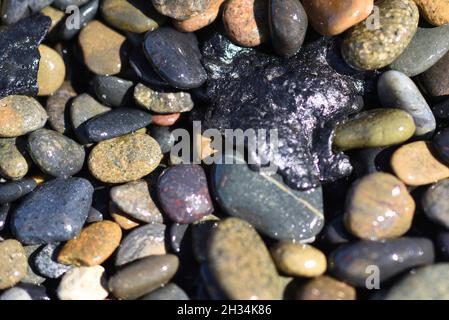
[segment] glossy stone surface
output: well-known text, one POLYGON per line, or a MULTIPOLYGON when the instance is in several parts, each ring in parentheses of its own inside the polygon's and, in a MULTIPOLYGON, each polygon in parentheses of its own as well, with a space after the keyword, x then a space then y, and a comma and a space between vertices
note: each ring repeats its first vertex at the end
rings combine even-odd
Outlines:
POLYGON ((444 163, 449 164, 449 130, 447 129, 443 129, 434 136, 432 143, 433 148, 431 149, 438 155, 438 159, 442 160, 444 163))
POLYGON ((329 276, 325 275, 313 279, 308 282, 300 288, 296 294, 295 298, 299 300, 356 300, 356 292, 355 288, 343 282, 337 280, 329 276))
POLYGON ((422 206, 427 217, 436 223, 449 229, 449 201, 448 203, 449 195, 449 180, 442 180, 428 188, 422 199, 422 206))
POLYGON ((173 20, 173 24, 179 31, 184 32, 194 32, 207 26, 211 24, 215 21, 217 17, 220 12, 221 5, 226 1, 224 0, 210 0, 210 3, 206 10, 198 14, 192 16, 186 20, 181 21, 177 20, 173 20))
POLYGON ((132 93, 133 82, 128 80, 113 76, 95 76, 92 81, 92 87, 98 101, 108 106, 114 107, 118 107, 123 106, 128 102, 130 97, 132 93))
POLYGON ((422 85, 424 89, 427 94, 433 97, 443 97, 449 95, 449 77, 447 77, 446 71, 449 65, 449 53, 446 53, 441 59, 430 68, 419 76, 419 81, 422 85))
POLYGON ((38 96, 46 96, 56 92, 56 90, 60 88, 65 78, 66 70, 64 62, 61 56, 56 51, 51 48, 44 45, 40 45, 38 49, 40 54, 40 59, 39 64, 37 82, 38 80, 38 96))
POLYGON ((191 96, 188 92, 178 92, 156 91, 142 84, 137 84, 134 90, 134 99, 138 105, 145 109, 150 110, 157 113, 164 114, 169 114, 183 112, 187 112, 192 110, 194 106, 191 96))
POLYGON ((83 0, 79 0, 75 2, 82 2, 86 4, 80 3, 81 7, 78 4, 79 10, 79 22, 80 28, 73 28, 74 21, 73 16, 68 16, 65 21, 61 26, 59 32, 59 36, 64 40, 70 40, 76 36, 79 33, 80 29, 84 28, 89 22, 93 20, 98 11, 100 0, 86 0, 90 2, 87 2, 83 0))
POLYGON ((26 178, 21 180, 0 184, 0 203, 5 203, 12 202, 20 198, 29 193, 35 189, 37 185, 33 179, 29 178, 26 178))
POLYGON ((173 283, 169 283, 163 287, 152 292, 142 297, 140 300, 178 300, 176 301, 183 300, 190 300, 187 294, 180 287, 173 283))
POLYGON ((8 25, 16 23, 22 19, 30 15, 38 13, 41 9, 50 5, 54 0, 4 0, 2 4, 1 11, 1 19, 4 24, 8 25))

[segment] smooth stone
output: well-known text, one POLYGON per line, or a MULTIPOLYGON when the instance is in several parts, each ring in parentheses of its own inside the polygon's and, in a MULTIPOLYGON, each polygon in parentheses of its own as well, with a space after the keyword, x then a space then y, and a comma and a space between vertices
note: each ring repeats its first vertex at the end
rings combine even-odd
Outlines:
POLYGON ((296 0, 269 0, 269 20, 271 37, 274 49, 279 56, 289 57, 295 55, 303 44, 307 29, 308 23, 307 15, 300 1, 296 0))
POLYGON ((449 228, 449 201, 448 203, 449 195, 449 180, 442 180, 431 186, 425 193, 422 198, 422 205, 424 212, 429 219, 434 222, 444 227, 449 228))
POLYGON ((186 34, 169 27, 162 27, 146 34, 143 45, 144 53, 156 72, 165 80, 173 86, 180 89, 191 89, 199 87, 207 80, 207 75, 201 63, 201 54, 198 47, 198 42, 194 33, 190 33, 186 34))
POLYGON ((26 290, 26 291, 30 296, 33 300, 50 300, 50 298, 47 293, 47 289, 45 286, 41 285, 36 285, 23 283, 19 283, 16 287, 26 290))
POLYGON ((38 184, 31 178, 26 178, 21 180, 9 182, 0 185, 0 203, 7 203, 12 202, 20 198, 34 190, 38 184))
POLYGON ((147 4, 148 0, 133 0, 129 1, 117 0, 104 0, 101 6, 101 13, 103 18, 112 26, 122 31, 141 33, 155 30, 164 23, 166 19, 155 10, 153 6, 147 4))
POLYGON ((32 300, 31 296, 30 296, 26 290, 19 287, 13 287, 3 292, 0 296, 0 300, 10 300, 8 301, 17 300, 32 300))
POLYGON ((423 17, 430 23, 436 26, 440 26, 449 23, 449 3, 445 0, 415 0, 415 2, 418 6, 423 17))
POLYGON ((345 61, 351 66, 356 69, 363 70, 372 70, 382 68, 390 64, 394 61, 401 55, 412 39, 417 29, 419 18, 419 12, 414 0, 382 0, 375 3, 379 10, 379 20, 382 28, 374 28, 370 25, 366 23, 359 23, 353 28, 349 30, 342 44, 342 54, 345 61))
POLYGON ((94 73, 100 75, 114 75, 120 72, 122 68, 122 60, 123 48, 126 38, 120 34, 97 20, 93 20, 86 25, 81 31, 79 35, 79 41, 86 66, 94 73))
POLYGON ((374 265, 379 268, 379 281, 381 283, 409 269, 419 266, 433 263, 434 259, 434 248, 432 242, 425 238, 400 238, 381 242, 373 241, 361 241, 342 246, 332 252, 329 258, 329 270, 331 274, 348 283, 358 287, 365 287, 368 273, 366 271, 370 266, 374 265))
POLYGON ((402 143, 412 137, 415 132, 415 124, 411 115, 405 111, 396 109, 374 109, 359 113, 341 124, 337 126, 333 143, 337 147, 343 150, 389 146, 402 143))
POLYGON ((435 244, 444 261, 448 261, 449 259, 449 232, 445 231, 444 231, 437 233, 435 244))
MULTIPOLYGON (((432 109, 434 116, 438 119, 447 120, 445 121, 449 120, 449 99, 447 99, 440 102, 438 103, 433 106, 432 109)), ((154 122, 154 117, 153 120, 154 122)))
POLYGON ((178 301, 185 300, 190 300, 188 296, 182 288, 173 283, 169 283, 163 287, 152 292, 139 299, 142 300, 174 300, 178 301))
POLYGON ((439 159, 443 161, 444 163, 449 164, 449 129, 443 129, 434 136, 432 143, 432 150, 437 154, 439 159))
MULTIPOLYGON (((79 32, 82 29, 91 21, 94 19, 98 11, 100 0, 93 0, 80 7, 78 5, 79 11, 79 15, 76 16, 79 17, 79 24, 80 28, 72 28, 74 21, 74 16, 69 15, 65 21, 61 26, 59 33, 59 37, 64 40, 70 40, 76 36, 79 32)), ((73 11, 70 11, 72 14, 73 15, 73 11)))
POLYGON ((25 244, 44 244, 65 241, 74 238, 80 231, 86 220, 92 201, 92 197, 94 190, 91 184, 88 180, 81 178, 70 178, 68 179, 57 179, 46 182, 38 186, 33 192, 26 196, 16 209, 12 217, 11 226, 13 233, 19 241, 25 244))
POLYGON ((384 107, 399 108, 409 113, 413 117, 416 127, 415 135, 420 136, 434 131, 436 127, 436 120, 429 106, 419 90, 413 81, 403 73, 392 70, 382 74, 378 81, 378 95, 381 102, 384 107))
POLYGON ((288 275, 300 277, 314 277, 322 275, 326 270, 327 266, 326 257, 321 251, 307 244, 300 244, 288 241, 281 241, 272 246, 270 250, 272 256, 275 264, 279 270, 288 275))
POLYGON ((152 116, 152 124, 158 126, 170 126, 174 125, 181 115, 180 113, 175 113, 171 114, 161 115, 160 114, 152 116))
POLYGON ((40 45, 38 49, 41 57, 39 64, 38 75, 37 80, 39 89, 38 94, 40 96, 47 96, 54 93, 60 88, 64 81, 66 72, 66 68, 63 60, 59 53, 51 48, 44 45, 40 45))
POLYGON ((169 241, 171 248, 175 253, 179 253, 181 251, 181 247, 183 243, 184 238, 189 227, 189 225, 187 224, 181 224, 175 223, 171 225, 169 232, 169 241))
POLYGON ((133 86, 133 82, 118 77, 112 76, 94 76, 92 83, 92 87, 98 100, 103 104, 113 107, 119 107, 124 105, 128 103, 132 94, 131 91, 133 86))
POLYGON ((150 224, 139 227, 131 231, 122 241, 117 251, 115 258, 115 266, 121 266, 142 258, 157 255, 162 255, 166 254, 165 241, 165 233, 166 227, 162 224, 157 223, 153 224, 150 224))
POLYGON ((65 178, 73 175, 79 172, 83 167, 85 156, 85 152, 83 147, 71 139, 55 131, 46 129, 41 129, 36 131, 35 131, 29 135, 27 148, 31 157, 36 165, 45 173, 55 177, 60 177, 65 178))
POLYGON ((157 141, 161 148, 162 153, 166 153, 170 152, 172 148, 175 144, 176 139, 168 127, 158 126, 152 125, 150 129, 150 133, 153 138, 157 141))
POLYGON ((205 11, 208 7, 211 1, 212 0, 151 0, 153 5, 162 15, 167 16, 173 18, 177 20, 185 20, 189 18, 194 15, 199 14, 205 11))
POLYGON ((304 1, 303 5, 310 19, 310 23, 316 31, 324 35, 336 35, 342 33, 353 26, 365 20, 373 12, 373 0, 350 0, 332 1, 310 0, 308 1, 304 1))
POLYGON ((23 247, 18 241, 14 240, 5 240, 0 242, 0 290, 8 288, 13 286, 26 276, 28 264, 26 255, 23 247))
POLYGON ((109 207, 109 213, 114 221, 118 224, 119 224, 122 229, 126 230, 130 230, 139 226, 140 222, 132 218, 122 211, 111 201, 110 200, 109 207))
POLYGON ((413 77, 422 73, 431 67, 449 51, 449 26, 446 25, 434 28, 419 28, 410 43, 401 55, 389 66, 391 69, 399 71, 410 77, 413 77))
POLYGON ((62 20, 65 16, 65 13, 62 11, 57 9, 50 6, 43 8, 40 12, 41 14, 46 16, 50 18, 51 20, 51 24, 49 28, 49 32, 51 35, 51 33, 55 28, 55 27, 59 26, 62 20))
POLYGON ((0 137, 15 137, 23 135, 43 127, 46 122, 48 117, 45 110, 38 101, 33 98, 25 96, 11 95, 0 100, 0 137))
POLYGON ((53 5, 59 9, 65 11, 68 6, 76 6, 78 7, 83 5, 90 1, 88 0, 54 0, 53 5))
POLYGON ((394 238, 402 236, 410 229, 414 215, 415 209, 415 204, 414 200, 409 193, 404 183, 391 174, 382 172, 377 172, 364 176, 353 184, 347 196, 344 217, 346 228, 354 235, 362 239, 371 240, 394 238))
POLYGON ((177 165, 165 170, 159 178, 157 187, 159 202, 163 211, 172 221, 183 224, 188 224, 198 220, 207 215, 213 213, 213 204, 209 193, 207 179, 203 168, 198 165, 177 165))
POLYGON ((219 223, 209 239, 208 260, 208 266, 212 276, 222 293, 228 298, 234 300, 278 300, 282 298, 282 288, 279 276, 272 260, 269 252, 261 238, 251 225, 244 221, 237 218, 227 218, 219 223))
POLYGON ((430 147, 430 144, 423 141, 417 141, 402 146, 394 152, 391 158, 391 166, 395 175, 408 185, 413 186, 418 186, 430 184, 449 177, 449 168, 444 164, 435 158, 430 147))
POLYGON ((70 125, 68 122, 68 110, 69 102, 77 95, 70 82, 71 81, 64 81, 60 88, 58 90, 48 97, 46 105, 46 110, 49 117, 48 121, 52 129, 62 134, 66 134, 70 129, 70 125))
POLYGON ((91 207, 91 208, 88 215, 86 222, 88 223, 92 223, 102 221, 104 220, 103 213, 93 207, 91 207))
POLYGON ((147 175, 157 168, 162 158, 160 147, 156 141, 147 134, 135 133, 100 142, 94 147, 89 156, 88 162, 89 170, 94 177, 103 182, 110 183, 122 183, 137 180, 147 175))
POLYGON ((449 299, 449 263, 438 263, 432 265, 419 268, 405 276, 393 285, 386 296, 384 300, 445 300, 449 299))
POLYGON ((446 71, 449 67, 449 51, 430 68, 421 74, 419 76, 419 82, 422 86, 425 92, 429 95, 433 97, 444 97, 449 95, 449 78, 446 71))
POLYGON ((42 284, 46 279, 47 278, 42 277, 38 274, 34 264, 33 261, 35 258, 36 254, 40 248, 42 246, 38 245, 33 245, 31 246, 24 246, 24 250, 27 257, 28 265, 27 269, 27 273, 25 277, 21 279, 21 283, 36 285, 42 284))
POLYGON ((134 99, 137 104, 141 107, 148 110, 161 114, 169 114, 192 111, 194 104, 190 94, 186 92, 176 92, 156 91, 144 85, 139 83, 134 89, 134 99))
POLYGON ((134 49, 129 58, 129 63, 132 70, 136 74, 137 78, 147 84, 160 88, 168 88, 172 86, 169 83, 160 77, 153 68, 150 63, 147 59, 144 53, 143 49, 138 47, 134 49))
POLYGON ((327 222, 323 230, 323 238, 327 243, 337 245, 347 243, 353 240, 352 236, 347 230, 345 226, 343 217, 344 216, 340 215, 327 222))
POLYGON ((102 266, 93 266, 91 267, 76 267, 68 271, 62 278, 58 286, 57 291, 58 298, 61 300, 103 300, 108 296, 108 292, 105 288, 104 274, 105 270, 102 266))
POLYGON ((139 180, 111 188, 110 195, 112 201, 121 211, 138 220, 148 223, 162 223, 163 219, 162 215, 151 197, 148 184, 145 180, 139 180))
POLYGON ((326 275, 324 275, 313 279, 308 282, 299 289, 295 296, 297 300, 356 300, 356 289, 353 287, 345 283, 326 275))
MULTIPOLYGON (((5 204, 0 204, 0 231, 1 231, 5 228, 6 224, 6 222, 10 208, 11 207, 9 203, 3 203, 5 204)), ((1 236, 0 239, 1 241, 1 236)))
POLYGON ((16 23, 20 20, 33 14, 38 13, 42 9, 52 4, 53 0, 3 0, 1 11, 1 19, 4 24, 8 25, 16 23))
POLYGON ((116 298, 130 300, 136 299, 161 287, 170 281, 177 271, 179 265, 179 261, 176 255, 168 254, 166 255, 152 256, 140 259, 126 266, 112 276, 109 281, 109 289, 116 298))
POLYGON ((102 113, 87 121, 83 126, 84 137, 90 142, 98 142, 129 134, 147 126, 151 123, 151 114, 137 109, 125 108, 118 108, 108 112, 102 113))
POLYGON ((248 222, 265 235, 278 240, 310 240, 320 232, 324 224, 322 192, 321 187, 306 191, 301 191, 290 188, 283 181, 281 177, 277 174, 271 176, 261 172, 252 171, 246 164, 240 161, 233 164, 215 164, 212 175, 212 189, 216 198, 225 212, 248 222))
POLYGON ((52 243, 44 246, 36 255, 34 259, 34 266, 36 267, 36 271, 41 275, 47 278, 53 279, 57 279, 63 275, 72 268, 72 266, 68 266, 57 262, 57 257, 61 248, 60 243, 52 243))
POLYGON ((27 161, 22 153, 17 146, 17 142, 16 138, 0 138, 0 175, 8 179, 17 180, 21 179, 27 174, 29 166, 27 161))
POLYGON ((210 0, 210 4, 206 10, 198 14, 192 16, 186 20, 181 21, 174 19, 172 22, 176 29, 182 32, 194 32, 199 30, 211 24, 215 21, 217 17, 220 12, 221 5, 223 4, 225 0, 210 0))
POLYGON ((207 257, 208 241, 212 232, 218 225, 219 219, 213 215, 209 215, 198 221, 192 224, 192 241, 193 253, 196 260, 200 263, 204 263, 207 261, 207 257))
POLYGON ((58 255, 58 262, 66 265, 85 266, 93 266, 102 264, 107 259, 111 256, 119 245, 122 238, 122 232, 120 226, 114 222, 105 220, 100 222, 93 223, 81 230, 79 235, 65 244, 62 248, 58 255))

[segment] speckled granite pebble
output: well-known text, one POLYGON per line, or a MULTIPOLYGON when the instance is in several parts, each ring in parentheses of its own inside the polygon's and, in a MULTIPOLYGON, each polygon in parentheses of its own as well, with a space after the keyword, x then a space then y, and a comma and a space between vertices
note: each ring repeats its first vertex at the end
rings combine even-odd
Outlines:
POLYGON ((52 243, 44 246, 36 255, 34 259, 34 264, 38 273, 47 278, 55 279, 61 277, 65 273, 72 268, 72 266, 68 266, 57 262, 57 256, 62 246, 58 243, 52 243))

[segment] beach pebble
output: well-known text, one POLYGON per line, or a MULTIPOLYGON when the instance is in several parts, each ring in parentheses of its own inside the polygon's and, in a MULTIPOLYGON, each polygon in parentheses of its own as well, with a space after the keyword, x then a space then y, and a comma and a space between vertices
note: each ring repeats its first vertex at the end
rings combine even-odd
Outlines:
POLYGON ((446 97, 449 93, 449 77, 447 77, 447 73, 445 71, 449 66, 449 53, 446 53, 443 57, 436 62, 433 66, 421 74, 419 76, 419 82, 422 86, 427 94, 433 97, 446 97))
POLYGON ((72 99, 77 95, 74 89, 69 81, 64 81, 58 90, 48 97, 46 105, 46 109, 48 116, 48 121, 52 129, 60 133, 65 134, 69 132, 71 127, 67 120, 68 108, 72 99))
POLYGON ((356 292, 355 288, 345 283, 326 275, 324 275, 311 280, 301 287, 296 294, 295 298, 298 300, 356 300, 356 292))
POLYGON ((216 19, 220 11, 221 6, 225 0, 210 0, 209 6, 203 12, 196 14, 192 16, 186 20, 173 20, 173 24, 179 31, 184 32, 194 32, 207 26, 213 23, 216 19))
POLYGON ((23 150, 18 150, 18 143, 19 141, 15 138, 0 138, 0 175, 6 178, 14 180, 18 180, 22 178, 27 174, 29 167, 28 163, 23 154, 23 150))
POLYGON ((40 96, 46 96, 56 92, 56 90, 60 88, 64 81, 66 71, 64 62, 61 56, 56 51, 51 48, 44 45, 40 45, 38 49, 41 57, 39 64, 38 75, 38 79, 37 77, 39 91, 38 94, 40 96))
POLYGON ((118 107, 123 106, 128 103, 132 94, 132 89, 134 85, 132 81, 113 76, 98 76, 98 75, 93 78, 91 86, 95 94, 97 99, 103 104, 107 106, 114 107, 118 107))
POLYGON ((430 23, 436 26, 440 26, 449 23, 449 3, 445 0, 414 0, 419 7, 421 13, 426 20, 430 23))
POLYGON ((142 297, 140 300, 178 300, 176 301, 185 300, 190 300, 188 296, 182 288, 181 288, 177 285, 173 283, 169 283, 163 287, 152 292, 142 297))
POLYGON ((108 296, 108 292, 105 288, 106 282, 103 277, 105 270, 102 266, 94 266, 90 267, 77 267, 70 270, 63 276, 58 286, 57 291, 58 298, 61 300, 103 300, 108 296))
POLYGON ((0 203, 7 203, 12 202, 20 198, 34 190, 38 184, 31 178, 26 178, 21 180, 9 182, 0 185, 0 203))
POLYGON ((177 20, 185 20, 196 14, 204 12, 208 7, 211 1, 212 0, 151 0, 154 6, 162 15, 167 16, 173 18, 177 20))
POLYGON ((26 276, 28 264, 26 255, 23 247, 18 241, 10 239, 12 240, 5 240, 0 242, 0 290, 8 288, 13 286, 26 276))
POLYGON ((44 246, 36 255, 33 262, 37 272, 41 275, 47 278, 55 279, 60 277, 69 270, 72 269, 72 266, 68 266, 57 262, 57 256, 62 246, 58 243, 52 243, 44 246))
POLYGON ((427 189, 422 199, 422 206, 425 213, 429 219, 440 225, 444 227, 449 228, 449 201, 448 203, 449 195, 449 180, 443 180, 438 182, 427 189))

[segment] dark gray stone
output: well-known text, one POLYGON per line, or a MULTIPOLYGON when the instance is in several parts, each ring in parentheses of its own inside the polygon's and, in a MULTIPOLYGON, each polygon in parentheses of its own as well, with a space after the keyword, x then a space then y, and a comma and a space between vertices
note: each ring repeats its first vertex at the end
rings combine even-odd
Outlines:
POLYGON ((163 287, 152 292, 139 299, 142 300, 190 300, 188 296, 185 292, 185 291, 175 284, 173 283, 169 283, 163 287))
POLYGON ((150 134, 159 144, 161 148, 162 153, 166 153, 170 152, 175 143, 175 138, 171 131, 169 127, 152 125, 150 129, 150 134))
POLYGON ((7 203, 12 202, 18 199, 27 194, 36 188, 37 184, 32 178, 27 178, 17 181, 13 181, 2 184, 0 184, 0 203, 7 203))
POLYGON ((133 82, 113 76, 98 76, 98 75, 93 78, 92 84, 93 90, 97 98, 100 102, 108 106, 114 107, 118 107, 123 105, 132 100, 132 92, 133 82))

